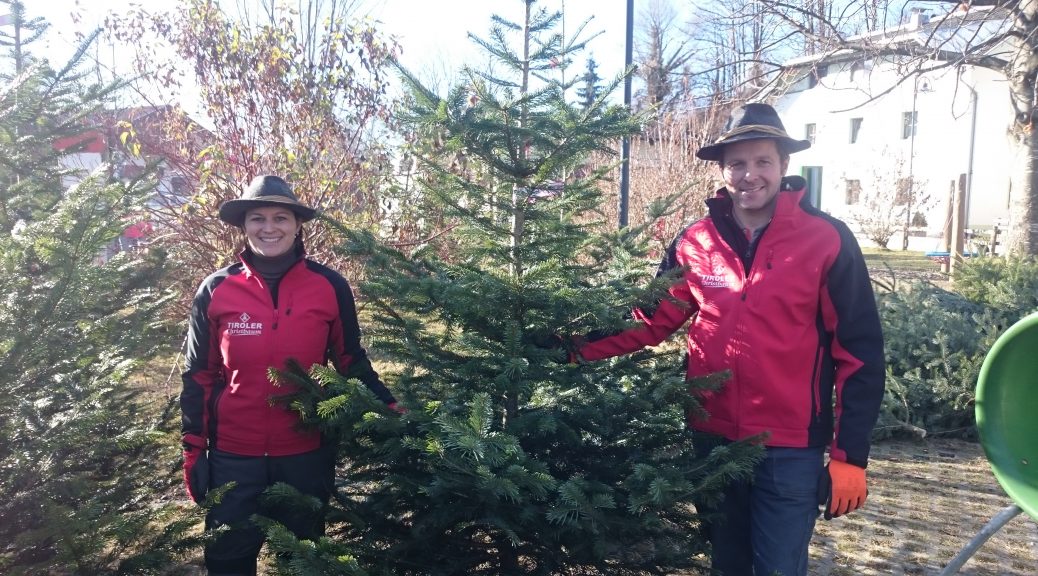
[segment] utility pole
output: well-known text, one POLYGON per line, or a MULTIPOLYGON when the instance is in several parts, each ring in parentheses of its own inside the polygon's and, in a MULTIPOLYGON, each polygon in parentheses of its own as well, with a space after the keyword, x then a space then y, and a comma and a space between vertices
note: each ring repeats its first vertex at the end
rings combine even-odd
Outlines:
POLYGON ((909 241, 914 195, 914 148, 917 126, 917 97, 919 89, 919 75, 914 78, 913 88, 912 109, 908 124, 910 128, 909 163, 909 177, 906 201, 906 210, 902 246, 902 250, 908 251, 909 245, 909 241))
MULTIPOLYGON (((619 207, 619 228, 628 226, 630 165, 630 136, 624 136, 622 140, 621 159, 621 169, 619 207)), ((625 70, 629 70, 633 61, 633 22, 634 0, 627 0, 626 29, 625 70)), ((631 75, 629 74, 625 77, 624 92, 624 104, 627 109, 631 110, 631 75)))

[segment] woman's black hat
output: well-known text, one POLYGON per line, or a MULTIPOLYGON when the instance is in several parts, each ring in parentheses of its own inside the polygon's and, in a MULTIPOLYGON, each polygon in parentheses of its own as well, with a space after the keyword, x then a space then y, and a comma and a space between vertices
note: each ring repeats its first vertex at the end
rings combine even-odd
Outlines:
POLYGON ((253 208, 267 206, 279 206, 288 208, 293 211, 301 222, 306 222, 314 218, 316 210, 301 203, 292 191, 290 186, 280 177, 272 175, 261 175, 255 177, 245 189, 240 198, 226 201, 219 207, 219 218, 226 223, 239 227, 243 226, 245 212, 253 208))

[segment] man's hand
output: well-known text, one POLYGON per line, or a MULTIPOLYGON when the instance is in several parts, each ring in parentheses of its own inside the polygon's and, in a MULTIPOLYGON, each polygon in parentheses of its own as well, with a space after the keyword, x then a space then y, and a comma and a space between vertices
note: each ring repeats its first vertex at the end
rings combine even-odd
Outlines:
POLYGON ((582 336, 573 336, 569 338, 568 355, 569 364, 581 364, 586 363, 580 353, 581 348, 587 344, 587 339, 582 336))
POLYGON ((198 503, 204 499, 209 487, 209 474, 205 440, 200 435, 186 434, 182 437, 184 462, 183 469, 186 492, 191 500, 198 503))
POLYGON ((826 472, 823 476, 820 500, 824 497, 825 510, 824 515, 825 520, 844 515, 857 509, 864 505, 868 493, 867 488, 865 469, 842 461, 830 460, 826 472), (824 486, 828 487, 827 491, 824 486))
POLYGON ((579 354, 579 349, 585 342, 584 338, 577 336, 565 336, 557 334, 551 334, 551 335, 535 337, 532 340, 532 344, 539 348, 559 353, 559 355, 565 357, 567 363, 571 364, 584 363, 579 354))

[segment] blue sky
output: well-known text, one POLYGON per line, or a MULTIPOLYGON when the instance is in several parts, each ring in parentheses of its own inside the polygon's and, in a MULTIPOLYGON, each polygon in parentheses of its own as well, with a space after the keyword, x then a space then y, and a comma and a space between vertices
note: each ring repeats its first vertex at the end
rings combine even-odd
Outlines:
MULTIPOLYGON (((456 63, 478 59, 478 48, 466 37, 469 31, 485 38, 490 27, 492 13, 496 13, 512 21, 521 21, 523 4, 520 0, 443 0, 436 2, 425 0, 367 0, 372 17, 382 21, 386 32, 398 36, 404 51, 403 60, 409 68, 434 70, 445 63, 456 63)), ((602 31, 602 35, 591 41, 588 54, 593 55, 603 76, 620 72, 624 66, 626 0, 545 0, 539 4, 545 8, 563 11, 568 35, 588 18, 593 18, 585 30, 585 35, 602 31)), ((575 73, 583 73, 585 57, 580 57, 575 64, 575 73)))

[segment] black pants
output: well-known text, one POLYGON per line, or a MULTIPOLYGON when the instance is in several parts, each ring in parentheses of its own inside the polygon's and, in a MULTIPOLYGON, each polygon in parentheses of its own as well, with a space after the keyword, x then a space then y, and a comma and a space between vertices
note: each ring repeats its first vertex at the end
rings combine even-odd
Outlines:
POLYGON ((323 514, 315 515, 307 511, 292 510, 285 507, 272 507, 261 503, 261 496, 266 489, 276 483, 282 482, 292 486, 302 493, 316 497, 326 505, 334 488, 334 458, 331 449, 324 447, 314 451, 297 455, 274 457, 242 456, 216 450, 209 453, 211 489, 232 482, 237 483, 206 516, 206 529, 226 526, 231 527, 205 547, 205 562, 209 573, 250 575, 256 573, 257 558, 265 538, 263 532, 249 520, 256 513, 282 523, 300 539, 314 539, 322 535, 324 530, 323 514))

